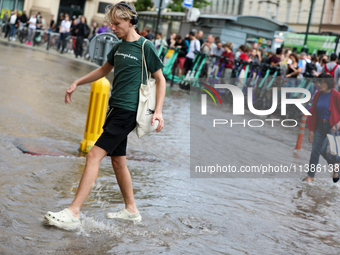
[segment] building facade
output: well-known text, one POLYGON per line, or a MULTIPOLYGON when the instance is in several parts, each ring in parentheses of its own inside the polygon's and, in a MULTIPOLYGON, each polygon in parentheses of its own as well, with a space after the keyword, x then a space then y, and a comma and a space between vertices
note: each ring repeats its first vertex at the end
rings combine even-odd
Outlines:
POLYGON ((115 4, 119 2, 119 0, 53 0, 0 0, 1 18, 5 10, 10 10, 17 9, 20 11, 26 11, 27 15, 31 15, 35 12, 40 12, 43 17, 48 25, 52 14, 56 20, 58 19, 59 15, 67 13, 72 17, 75 16, 83 15, 87 18, 88 24, 96 21, 101 24, 103 23, 105 14, 105 8, 109 5, 115 4))
POLYGON ((211 0, 209 1, 211 4, 201 9, 200 10, 201 14, 215 14, 234 15, 240 15, 242 12, 244 0, 211 0))
POLYGON ((324 2, 322 14, 322 18, 321 19, 322 21, 320 25, 320 32, 329 32, 340 33, 340 1, 338 0, 325 0, 324 2))
MULTIPOLYGON (((292 28, 297 32, 306 32, 309 14, 311 7, 311 0, 245 0, 244 2, 242 14, 245 15, 252 15, 265 17, 271 19, 277 20, 284 23, 288 25, 292 28)), ((314 33, 320 32, 320 25, 322 21, 327 19, 326 16, 330 15, 329 6, 331 6, 333 1, 333 6, 334 14, 333 12, 334 21, 340 18, 335 16, 340 10, 339 8, 340 2, 339 0, 314 0, 310 25, 309 32, 314 33), (335 7, 335 3, 339 4, 338 5, 337 10, 335 7), (331 2, 327 4, 326 2, 331 2)))

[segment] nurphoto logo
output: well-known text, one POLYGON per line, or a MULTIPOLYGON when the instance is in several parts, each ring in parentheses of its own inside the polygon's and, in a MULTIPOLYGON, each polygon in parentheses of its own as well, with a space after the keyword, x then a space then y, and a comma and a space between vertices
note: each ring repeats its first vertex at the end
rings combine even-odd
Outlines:
MULTIPOLYGON (((307 110, 303 104, 309 102, 311 98, 311 94, 310 91, 304 88, 287 87, 285 88, 281 88, 280 95, 281 93, 281 108, 281 115, 286 115, 287 111, 287 105, 295 105, 303 114, 307 116, 312 114, 307 110), (287 93, 301 93, 305 95, 304 97, 296 98, 287 98, 287 93)), ((245 115, 245 110, 244 95, 241 89, 235 85, 219 84, 215 84, 215 89, 227 89, 231 93, 233 106, 233 115, 245 115)), ((273 114, 277 110, 278 104, 278 88, 272 88, 272 104, 270 108, 261 110, 255 109, 253 99, 253 88, 248 86, 247 91, 247 102, 248 108, 251 113, 255 115, 262 116, 267 116, 273 114)), ((201 115, 207 115, 207 94, 211 97, 216 105, 217 105, 216 101, 214 97, 207 89, 201 88, 206 94, 201 94, 201 115)), ((260 119, 252 119, 248 121, 248 127, 262 127, 265 122, 260 119), (249 125, 255 122, 261 123, 258 125, 249 125)), ((296 120, 292 119, 286 119, 281 121, 281 125, 285 127, 294 127, 298 124, 296 120), (294 122, 294 125, 290 125, 284 124, 287 122, 294 122)), ((229 121, 225 119, 214 119, 213 124, 213 128, 217 125, 224 125, 228 123, 233 124, 232 120, 229 121)), ((222 102, 220 97, 216 90, 211 86, 203 84, 208 88, 216 95, 220 102, 222 107, 222 102)), ((269 121, 272 123, 272 127, 274 127, 274 122, 280 119, 267 119, 264 121, 269 121)), ((246 125, 245 119, 243 122, 233 123, 236 124, 243 124, 244 128, 246 125)))

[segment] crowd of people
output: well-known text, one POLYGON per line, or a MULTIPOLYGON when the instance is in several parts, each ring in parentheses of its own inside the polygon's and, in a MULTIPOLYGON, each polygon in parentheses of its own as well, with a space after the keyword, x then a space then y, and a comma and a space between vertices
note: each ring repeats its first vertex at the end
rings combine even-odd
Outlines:
POLYGON ((59 33, 57 50, 61 53, 68 52, 74 53, 76 57, 83 56, 83 42, 86 37, 90 41, 98 34, 108 32, 112 32, 110 27, 105 20, 100 27, 97 22, 93 22, 91 26, 88 25, 85 16, 74 16, 70 18, 69 14, 61 14, 56 22, 53 15, 51 15, 49 24, 46 24, 46 21, 40 12, 34 13, 28 18, 25 11, 21 12, 14 10, 10 12, 6 10, 4 13, 2 20, 2 31, 0 31, 3 37, 13 41, 17 40, 16 34, 25 30, 25 37, 26 45, 34 45, 34 40, 39 36, 43 34, 46 35, 46 41, 51 39, 51 33, 59 33), (49 31, 48 35, 47 35, 41 31, 49 31), (69 46, 67 46, 69 41, 69 46))
MULTIPOLYGON (((310 111, 312 115, 308 117, 309 141, 313 143, 308 167, 308 172, 307 181, 313 181, 315 174, 320 167, 319 162, 320 154, 326 159, 328 165, 334 169, 333 174, 333 182, 338 182, 340 162, 337 157, 327 152, 328 139, 326 135, 335 132, 340 126, 340 94, 338 91, 338 87, 340 75, 340 67, 337 54, 333 53, 328 56, 326 55, 317 56, 308 54, 304 52, 296 53, 288 49, 277 48, 275 52, 265 51, 259 47, 258 43, 253 43, 252 47, 244 45, 239 46, 235 53, 231 42, 223 43, 219 38, 212 35, 208 35, 206 41, 202 41, 203 31, 191 31, 183 40, 180 35, 172 34, 168 40, 164 39, 158 34, 155 41, 156 47, 168 47, 163 60, 165 64, 174 52, 173 48, 179 48, 180 52, 178 56, 176 65, 178 70, 178 76, 187 73, 192 67, 192 63, 197 52, 204 53, 207 57, 202 71, 199 77, 216 77, 218 69, 220 72, 220 78, 225 79, 231 78, 236 63, 241 60, 248 65, 255 63, 259 66, 265 66, 271 70, 276 70, 279 80, 285 82, 285 86, 293 87, 297 87, 304 78, 307 78, 314 84, 313 89, 314 94, 310 111), (221 72, 220 67, 223 57, 227 59, 221 72)), ((143 32, 146 37, 150 34, 149 29, 144 29, 143 32)), ((152 41, 152 35, 148 37, 152 41)), ((269 73, 273 75, 274 71, 269 73)))
POLYGON ((9 40, 15 40, 14 36, 17 30, 17 29, 21 29, 25 26, 27 25, 28 20, 25 10, 21 13, 16 9, 10 12, 7 10, 4 11, 4 14, 2 20, 2 24, 3 24, 1 33, 3 34, 5 38, 9 37, 9 40))
MULTIPOLYGON (((180 34, 172 33, 168 39, 163 38, 162 33, 158 32, 154 35, 151 31, 150 27, 146 26, 141 32, 136 27, 136 32, 147 39, 153 41, 157 49, 162 48, 166 53, 162 58, 165 65, 174 52, 175 47, 180 50, 177 58, 176 65, 179 77, 185 75, 192 67, 193 61, 197 52, 202 52, 208 56, 201 72, 200 77, 216 77, 217 73, 222 62, 222 57, 229 59, 224 63, 224 68, 219 77, 225 79, 231 78, 235 67, 234 60, 243 60, 249 62, 263 63, 280 68, 279 76, 287 78, 287 82, 288 86, 295 86, 301 78, 307 75, 317 77, 322 73, 330 73, 336 81, 334 89, 338 89, 338 80, 340 76, 340 66, 336 65, 338 60, 336 54, 317 56, 304 53, 297 54, 288 49, 277 48, 275 52, 265 51, 256 42, 251 45, 241 45, 235 50, 231 42, 227 42, 223 43, 220 38, 209 35, 203 40, 204 35, 203 31, 199 31, 193 30, 183 38, 180 34)), ((45 20, 40 13, 33 13, 29 19, 25 12, 19 13, 16 9, 10 13, 4 11, 3 22, 3 35, 11 40, 15 40, 15 34, 17 29, 21 30, 26 26, 28 31, 26 44, 31 45, 35 37, 40 33, 36 30, 46 29, 50 32, 59 33, 59 39, 57 49, 60 53, 67 51, 75 54, 75 57, 83 56, 83 42, 86 37, 90 41, 98 34, 108 32, 112 32, 110 26, 104 21, 100 26, 96 21, 89 26, 84 16, 72 16, 72 20, 68 14, 61 14, 56 22, 52 14, 50 22, 47 26, 45 20)))
POLYGON ((217 73, 222 62, 222 56, 228 59, 225 63, 219 78, 227 79, 232 77, 233 69, 236 68, 234 63, 238 60, 242 60, 251 63, 265 64, 278 67, 279 71, 278 76, 287 78, 287 86, 296 86, 302 77, 317 77, 323 73, 330 73, 334 78, 336 91, 338 88, 338 82, 340 75, 340 68, 337 64, 338 59, 336 54, 334 53, 329 56, 324 55, 318 56, 307 54, 304 52, 299 53, 293 52, 289 49, 277 48, 275 52, 265 50, 256 42, 251 45, 241 45, 235 50, 231 42, 227 42, 223 43, 220 38, 209 34, 204 42, 203 37, 203 31, 192 31, 182 39, 181 35, 173 33, 168 39, 163 38, 161 33, 158 32, 155 39, 149 27, 145 27, 140 34, 150 40, 154 41, 156 48, 166 49, 163 59, 165 65, 176 48, 180 49, 176 63, 179 77, 186 74, 192 67, 193 61, 197 52, 205 53, 207 57, 199 78, 210 77, 216 77, 217 73))

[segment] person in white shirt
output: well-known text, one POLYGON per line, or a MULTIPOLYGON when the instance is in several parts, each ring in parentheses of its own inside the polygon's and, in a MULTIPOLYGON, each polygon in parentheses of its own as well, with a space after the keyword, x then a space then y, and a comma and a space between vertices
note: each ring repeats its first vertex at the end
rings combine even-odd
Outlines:
MULTIPOLYGON (((216 63, 217 60, 218 64, 216 65, 219 65, 219 60, 217 57, 213 57, 214 56, 222 56, 223 51, 224 53, 223 43, 220 41, 216 41, 216 47, 215 47, 211 50, 210 55, 212 57, 208 67, 208 74, 207 72, 208 77, 210 77, 213 67, 216 63)), ((219 70, 219 66, 217 66, 216 68, 215 66, 214 72, 212 76, 213 77, 215 77, 217 74, 219 70)))
POLYGON ((17 22, 16 24, 17 18, 17 9, 15 9, 10 18, 10 39, 13 39, 13 37, 15 34, 17 27, 17 22))
MULTIPOLYGON (((61 23, 59 33, 60 31, 60 41, 62 45, 62 49, 61 49, 60 53, 63 53, 65 48, 66 48, 66 40, 70 32, 71 23, 69 19, 69 15, 67 14, 65 14, 65 18, 61 23)), ((59 50, 60 44, 58 44, 58 52, 59 50)))
POLYGON ((35 33, 37 20, 36 15, 37 14, 33 14, 29 20, 28 23, 29 24, 28 29, 28 35, 26 45, 32 45, 33 38, 35 33))
POLYGON ((191 67, 196 54, 195 55, 195 51, 200 51, 201 47, 200 42, 197 38, 196 40, 195 34, 192 30, 189 34, 190 42, 189 52, 187 53, 186 58, 184 65, 185 70, 185 74, 189 71, 191 67))
POLYGON ((162 46, 162 48, 166 48, 168 45, 166 41, 163 37, 161 32, 157 32, 155 41, 155 45, 157 49, 161 48, 159 47, 162 46))

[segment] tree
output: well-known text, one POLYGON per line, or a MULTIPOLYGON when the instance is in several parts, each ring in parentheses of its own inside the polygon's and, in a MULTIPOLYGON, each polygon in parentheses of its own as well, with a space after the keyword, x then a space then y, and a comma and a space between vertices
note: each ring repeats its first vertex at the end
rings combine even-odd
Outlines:
MULTIPOLYGON (((139 0, 135 2, 134 2, 137 12, 140 11, 146 11, 153 8, 154 6, 153 1, 151 0, 139 0)), ((183 6, 182 8, 183 0, 172 0, 168 6, 166 7, 170 10, 168 11, 181 12, 185 12, 185 8, 183 6)), ((197 9, 203 8, 211 4, 212 3, 206 0, 194 0, 194 6, 192 7, 199 8, 197 9)))
POLYGON ((152 0, 139 0, 135 2, 134 3, 134 4, 136 8, 137 12, 140 11, 146 11, 152 8, 153 6, 154 5, 152 0))

